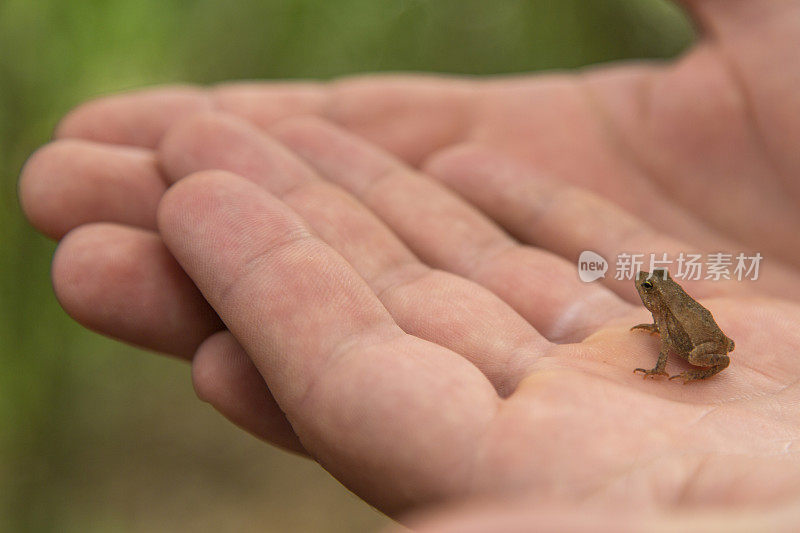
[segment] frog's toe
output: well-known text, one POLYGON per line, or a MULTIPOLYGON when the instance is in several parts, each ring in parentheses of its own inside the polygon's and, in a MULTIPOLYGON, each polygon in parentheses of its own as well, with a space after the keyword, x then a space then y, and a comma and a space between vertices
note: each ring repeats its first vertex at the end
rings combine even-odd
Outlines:
POLYGON ((643 330, 648 332, 652 335, 658 334, 659 330, 655 324, 639 324, 631 327, 631 331, 638 330, 643 330))
POLYGON ((656 369, 651 369, 649 370, 641 368, 634 369, 634 374, 639 372, 643 373, 643 379, 647 379, 649 377, 653 379, 657 376, 668 376, 668 373, 662 370, 656 369))
POLYGON ((670 380, 679 379, 684 380, 684 385, 690 382, 704 380, 718 372, 715 368, 711 367, 713 368, 700 370, 686 372, 673 376, 669 378, 670 380))
POLYGON ((690 382, 698 379, 700 378, 695 377, 689 373, 685 372, 680 374, 671 376, 669 378, 670 381, 674 380, 681 379, 683 380, 683 384, 685 385, 690 382))

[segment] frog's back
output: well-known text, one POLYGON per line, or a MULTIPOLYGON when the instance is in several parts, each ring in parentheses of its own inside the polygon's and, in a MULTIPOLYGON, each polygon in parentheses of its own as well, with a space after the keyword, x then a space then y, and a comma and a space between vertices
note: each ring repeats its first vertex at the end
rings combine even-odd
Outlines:
POLYGON ((716 323, 711 312, 693 299, 676 283, 672 283, 669 290, 672 294, 665 298, 672 320, 667 321, 670 336, 674 336, 678 348, 690 351, 692 347, 708 341, 716 342, 727 339, 716 323))

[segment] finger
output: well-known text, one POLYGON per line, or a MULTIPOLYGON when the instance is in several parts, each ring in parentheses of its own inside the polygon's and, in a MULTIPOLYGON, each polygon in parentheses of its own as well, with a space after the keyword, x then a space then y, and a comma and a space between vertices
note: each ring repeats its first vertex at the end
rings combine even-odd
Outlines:
POLYGON ((81 138, 107 143, 122 144, 152 148, 156 147, 162 136, 173 124, 190 115, 214 109, 227 111, 243 117, 257 125, 265 125, 282 118, 296 114, 323 113, 327 106, 330 92, 325 85, 310 83, 265 83, 242 82, 221 85, 215 88, 172 86, 149 89, 99 98, 77 107, 62 120, 56 131, 56 138, 81 138))
POLYGON ((393 510, 418 501, 428 501, 465 492, 475 448, 499 404, 494 388, 473 365, 454 352, 403 333, 366 284, 337 253, 313 236, 299 218, 286 206, 253 183, 222 172, 210 170, 180 181, 167 192, 159 208, 159 226, 167 245, 251 357, 306 449, 325 467, 363 497, 382 508, 393 510))
POLYGON ((373 76, 348 78, 330 84, 251 82, 225 84, 208 90, 174 86, 147 90, 97 99, 76 108, 63 119, 56 132, 58 138, 75 137, 110 143, 154 147, 171 125, 188 115, 211 109, 233 113, 263 128, 288 116, 314 114, 325 117, 373 141, 412 163, 418 163, 434 151, 463 138, 469 127, 469 110, 474 91, 472 82, 450 78, 413 76, 373 76))
POLYGON ((581 339, 610 318, 628 311, 628 306, 602 287, 580 284, 574 266, 551 254, 528 247, 522 247, 476 210, 429 178, 406 167, 387 154, 344 132, 313 118, 287 120, 272 130, 279 139, 311 164, 326 178, 348 190, 375 213, 426 263, 470 279, 487 288, 516 310, 549 340, 568 341, 581 339))
MULTIPOLYGON (((536 174, 527 166, 485 147, 474 145, 466 145, 451 149, 435 158, 427 167, 431 174, 500 224, 520 240, 551 251, 576 264, 580 254, 587 250, 596 252, 608 260, 610 270, 604 282, 617 293, 633 302, 639 301, 630 276, 638 269, 649 270, 651 253, 659 260, 666 254, 668 259, 676 260, 680 255, 701 254, 705 252, 666 235, 608 201, 586 190, 536 174), (640 265, 618 263, 616 258, 639 254, 640 265), (624 268, 620 271, 617 264, 624 268)), ((684 281, 690 292, 697 296, 708 296, 746 290, 755 286, 731 281, 707 282, 701 279, 684 281)), ((736 244, 719 242, 720 249, 737 253, 736 244)), ((759 282, 759 287, 766 289, 767 285, 759 282)))
POLYGON ((492 293, 452 274, 434 270, 421 263, 380 220, 340 188, 321 179, 292 153, 242 120, 227 115, 208 114, 194 117, 173 128, 164 139, 160 152, 164 168, 174 179, 204 169, 220 169, 238 173, 265 188, 295 210, 327 244, 340 253, 368 284, 404 331, 446 347, 463 355, 481 369, 503 395, 510 394, 536 358, 550 345, 535 329, 492 293))
POLYGON ((345 78, 328 84, 282 83, 233 83, 214 88, 212 97, 216 109, 234 114, 265 129, 283 118, 301 115, 316 115, 336 123, 349 130, 372 141, 412 164, 418 164, 439 148, 454 143, 466 136, 470 127, 470 107, 474 102, 475 84, 471 81, 455 78, 396 75, 370 75, 345 78))
POLYGON ((223 331, 209 337, 199 348, 192 361, 192 379, 197 396, 210 404, 229 420, 243 429, 272 444, 303 455, 307 454, 291 426, 275 401, 261 376, 247 354, 229 332, 223 331))
POLYGON ((166 129, 180 118, 212 108, 212 101, 207 91, 196 87, 170 86, 99 98, 80 105, 65 116, 56 129, 55 138, 77 138, 106 143, 130 145, 151 148, 155 147, 166 129))
MULTIPOLYGON (((57 295, 67 312, 89 328, 143 348, 188 358, 208 333, 223 327, 218 318, 169 254, 160 239, 152 233, 114 225, 94 226, 73 233, 61 244, 54 263, 53 280, 57 295)), ((154 156, 151 151, 103 145, 77 140, 62 140, 40 149, 24 168, 20 188, 21 203, 35 227, 54 238, 59 238, 77 226, 93 222, 111 221, 154 229, 156 208, 166 186, 157 169, 154 156)), ((195 383, 199 395, 217 407, 229 419, 265 440, 290 450, 301 451, 296 438, 266 389, 253 363, 242 364, 235 349, 222 350, 224 343, 207 341, 194 359, 195 383), (228 368, 216 363, 228 362, 228 368)))
POLYGON ((95 222, 112 222, 155 230, 155 216, 157 205, 166 188, 157 166, 155 156, 151 151, 137 148, 112 146, 80 140, 63 140, 54 142, 38 150, 28 161, 22 171, 19 193, 22 207, 32 224, 45 235, 57 239, 79 225, 95 222))
POLYGON ((141 347, 186 358, 190 357, 205 338, 223 327, 215 313, 174 260, 156 233, 110 224, 84 225, 70 233, 60 243, 53 260, 52 279, 57 298, 67 313, 87 328, 141 347))

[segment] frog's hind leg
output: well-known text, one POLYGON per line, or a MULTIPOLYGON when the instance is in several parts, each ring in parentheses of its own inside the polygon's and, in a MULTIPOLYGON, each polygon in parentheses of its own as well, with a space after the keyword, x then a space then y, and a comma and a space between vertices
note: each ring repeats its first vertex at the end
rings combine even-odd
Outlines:
POLYGON ((657 324, 653 323, 654 324, 639 324, 632 327, 631 330, 635 330, 639 329, 642 330, 647 331, 651 334, 658 334, 659 330, 657 324))
POLYGON ((719 357, 725 360, 714 366, 702 369, 684 372, 678 375, 672 376, 669 378, 670 380, 677 379, 683 379, 685 384, 692 381, 702 380, 710 377, 724 370, 729 364, 729 357, 726 355, 721 355, 719 357))
POLYGON ((678 375, 670 377, 670 380, 675 379, 684 379, 684 384, 689 382, 708 378, 720 372, 729 366, 730 358, 726 354, 714 353, 711 351, 719 351, 719 346, 714 343, 707 343, 698 346, 690 352, 687 358, 688 362, 692 365, 706 367, 702 369, 688 371, 678 375))

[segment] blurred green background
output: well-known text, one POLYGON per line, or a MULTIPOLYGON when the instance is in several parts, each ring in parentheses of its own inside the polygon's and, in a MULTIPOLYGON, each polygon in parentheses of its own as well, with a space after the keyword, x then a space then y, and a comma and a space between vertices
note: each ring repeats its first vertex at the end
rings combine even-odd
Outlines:
POLYGON ((37 146, 47 142, 57 120, 74 104, 101 94, 155 84, 175 82, 209 83, 234 78, 325 78, 371 71, 417 70, 481 75, 574 67, 622 58, 675 56, 693 40, 692 28, 680 11, 663 0, 232 0, 226 2, 171 0, 0 0, 0 341, 0 531, 116 532, 187 531, 373 531, 389 521, 353 496, 315 465, 264 445, 230 425, 194 397, 187 364, 144 353, 83 330, 62 313, 52 294, 48 272, 54 244, 34 232, 22 218, 16 199, 16 181, 23 162, 37 146))

